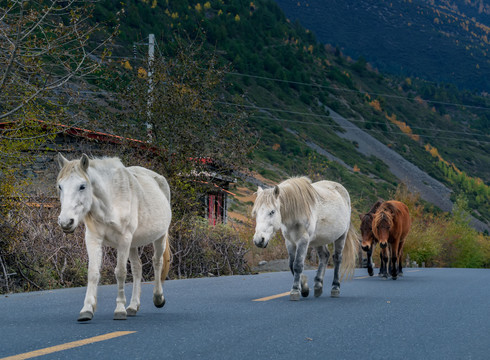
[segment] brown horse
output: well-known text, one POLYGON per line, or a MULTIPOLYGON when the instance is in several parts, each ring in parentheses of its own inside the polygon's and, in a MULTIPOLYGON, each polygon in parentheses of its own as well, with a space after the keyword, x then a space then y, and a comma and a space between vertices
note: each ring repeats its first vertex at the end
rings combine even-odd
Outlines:
MULTIPOLYGON (((378 200, 372 207, 369 212, 365 214, 359 215, 361 221, 360 230, 361 230, 362 242, 361 246, 363 250, 367 253, 367 267, 369 275, 373 276, 374 272, 373 268, 372 255, 379 240, 374 236, 372 229, 372 224, 374 215, 379 207, 383 202, 382 200, 378 200)), ((386 274, 386 268, 383 269, 384 262, 383 264, 382 262, 379 275, 386 274)))
MULTIPOLYGON (((389 248, 390 256, 390 272, 393 280, 396 280, 398 275, 402 275, 402 261, 404 241, 410 229, 411 224, 411 220, 407 206, 402 202, 391 200, 393 201, 387 201, 381 204, 374 215, 372 226, 374 237, 378 239, 381 249, 389 248)), ((382 254, 382 262, 387 263, 388 259, 386 252, 382 254)))

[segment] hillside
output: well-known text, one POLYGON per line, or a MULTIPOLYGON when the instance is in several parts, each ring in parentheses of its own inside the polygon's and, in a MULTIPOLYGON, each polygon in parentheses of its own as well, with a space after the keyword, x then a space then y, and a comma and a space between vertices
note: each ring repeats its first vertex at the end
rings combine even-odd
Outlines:
MULTIPOLYGON (((133 43, 141 58, 145 53, 144 44, 149 33, 155 33, 161 53, 171 48, 175 34, 186 34, 191 38, 204 36, 209 48, 233 67, 226 77, 231 85, 223 96, 223 104, 231 96, 238 95, 246 101, 242 108, 252 112, 248 125, 260 135, 260 144, 253 154, 252 170, 273 181, 278 181, 292 175, 305 174, 313 178, 324 178, 341 182, 348 188, 359 211, 363 211, 378 197, 388 198, 400 182, 410 182, 396 175, 390 166, 378 156, 365 152, 359 142, 344 136, 351 126, 343 127, 336 121, 341 117, 386 147, 448 189, 447 193, 453 201, 458 193, 467 197, 475 217, 488 224, 490 217, 490 192, 488 187, 490 176, 489 98, 467 92, 459 92, 455 87, 438 85, 408 78, 400 79, 380 74, 361 59, 353 62, 334 49, 319 44, 314 34, 297 23, 290 23, 273 0, 223 2, 218 0, 201 3, 197 1, 133 1, 124 3, 125 10, 118 47, 114 49, 114 58, 136 62, 133 43)), ((94 17, 96 21, 106 20, 122 6, 120 2, 106 0, 99 3, 94 17)), ((237 111, 237 107, 230 107, 228 111, 237 111)))
POLYGON ((490 88, 490 58, 488 52, 490 44, 490 6, 482 1, 444 0, 355 0, 337 1, 307 0, 276 0, 292 21, 299 20, 303 26, 313 31, 321 42, 339 47, 345 54, 355 58, 363 56, 375 67, 381 71, 405 76, 420 77, 430 81, 451 83, 461 88, 476 89, 489 92, 490 88))

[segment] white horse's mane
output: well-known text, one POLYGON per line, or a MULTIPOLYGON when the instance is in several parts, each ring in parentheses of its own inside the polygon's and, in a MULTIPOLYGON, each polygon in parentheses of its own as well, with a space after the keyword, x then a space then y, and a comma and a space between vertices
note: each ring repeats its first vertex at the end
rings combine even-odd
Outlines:
POLYGON ((270 206, 274 205, 276 197, 278 197, 280 204, 281 219, 283 223, 295 219, 307 218, 311 217, 312 209, 317 203, 319 196, 317 192, 312 185, 311 180, 306 177, 294 177, 284 181, 278 185, 279 194, 277 195, 275 188, 266 189, 257 196, 252 212, 255 216, 257 209, 264 205, 270 206))

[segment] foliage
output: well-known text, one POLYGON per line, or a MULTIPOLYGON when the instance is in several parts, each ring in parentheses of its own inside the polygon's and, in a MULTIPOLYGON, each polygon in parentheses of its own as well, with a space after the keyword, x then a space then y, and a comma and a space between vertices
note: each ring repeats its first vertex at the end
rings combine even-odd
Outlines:
POLYGON ((404 254, 409 256, 411 261, 416 261, 420 266, 423 262, 427 266, 477 268, 489 266, 490 259, 489 254, 490 236, 479 233, 469 225, 469 216, 466 199, 460 195, 456 201, 452 215, 446 217, 442 214, 436 215, 427 211, 417 195, 411 194, 405 187, 399 187, 393 198, 403 202, 408 206, 412 220, 412 226, 405 243, 404 254))
MULTIPOLYGON (((84 230, 82 225, 72 234, 63 234, 56 221, 60 205, 45 198, 37 198, 36 202, 18 204, 10 211, 6 220, 0 223, 0 293, 53 289, 86 285, 88 258, 84 243, 84 230)), ((248 248, 235 230, 225 225, 211 226, 201 218, 188 217, 184 220, 173 223, 170 236, 171 258, 170 278, 196 277, 201 276, 243 274, 249 271, 245 258, 248 248)), ((111 284, 115 282, 114 271, 116 264, 116 250, 104 247, 100 284, 111 284)), ((153 277, 152 259, 154 246, 149 245, 140 249, 140 254, 143 266, 143 280, 150 281, 153 277)), ((131 271, 128 263, 128 282, 131 281, 131 271)))
MULTIPOLYGON (((54 136, 55 131, 51 125, 76 117, 78 111, 79 97, 88 77, 94 75, 100 67, 106 53, 104 46, 111 40, 111 35, 93 42, 99 27, 88 22, 93 7, 87 2, 46 0, 28 1, 9 1, 0 2, 0 124, 0 170, 2 183, 7 181, 6 174, 10 174, 15 180, 19 180, 18 170, 24 166, 32 157, 32 153, 26 152, 42 149, 43 144, 54 136)), ((2 196, 11 196, 16 188, 3 188, 2 196)))
MULTIPOLYGON (((9 212, 6 218, 0 224, 0 257, 2 261, 2 280, 0 292, 12 292, 50 289, 61 287, 80 286, 86 283, 86 273, 87 257, 83 239, 83 232, 80 228, 72 235, 64 235, 56 223, 58 207, 41 198, 33 203, 16 203, 9 212)), ((105 258, 103 267, 107 267, 107 259, 105 258)))
POLYGON ((171 278, 186 278, 190 277, 231 275, 244 274, 249 272, 248 264, 245 260, 245 256, 248 251, 248 247, 245 241, 239 236, 238 232, 226 225, 221 224, 214 226, 210 226, 205 219, 199 218, 187 217, 181 221, 174 223, 171 230, 172 257, 171 278))
MULTIPOLYGON (((202 43, 198 40, 188 42, 176 36, 168 55, 158 56, 152 61, 149 72, 139 77, 136 66, 131 70, 122 69, 120 77, 129 80, 121 83, 120 91, 123 95, 119 105, 122 109, 111 121, 117 133, 141 139, 148 139, 154 160, 151 167, 165 175, 172 188, 174 212, 180 219, 180 215, 198 205, 195 200, 212 177, 220 178, 243 166, 249 161, 247 155, 253 148, 253 132, 249 131, 246 120, 247 112, 243 111, 230 113, 223 108, 221 97, 227 85, 224 76, 225 68, 217 62, 216 57, 203 51, 202 43)), ((237 97, 229 100, 231 104, 241 102, 237 97)))

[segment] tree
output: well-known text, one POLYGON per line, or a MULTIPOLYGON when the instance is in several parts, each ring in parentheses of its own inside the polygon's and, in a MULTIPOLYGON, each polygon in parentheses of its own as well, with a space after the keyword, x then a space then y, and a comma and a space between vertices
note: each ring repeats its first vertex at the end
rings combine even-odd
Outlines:
POLYGON ((12 166, 23 162, 22 150, 37 150, 51 133, 50 125, 56 123, 65 123, 70 119, 76 118, 81 92, 86 86, 88 77, 97 73, 107 52, 105 45, 112 39, 112 34, 106 35, 99 24, 90 24, 90 17, 93 10, 92 1, 29 0, 9 0, 0 2, 0 122, 3 126, 0 135, 0 171, 3 175, 2 183, 6 184, 6 176, 16 176, 12 172, 12 166))
POLYGON ((158 154, 158 164, 163 167, 157 170, 166 176, 170 183, 173 193, 173 213, 186 212, 196 204, 196 194, 205 182, 210 182, 209 176, 219 177, 236 169, 242 169, 248 161, 247 155, 252 149, 256 137, 250 133, 246 120, 248 113, 240 109, 241 98, 230 96, 226 89, 226 67, 220 64, 216 56, 205 48, 204 41, 185 39, 176 36, 166 50, 166 56, 157 56, 152 62, 149 71, 134 68, 130 82, 125 83, 121 81, 123 95, 120 104, 121 110, 113 123, 117 133, 141 139, 148 139, 149 147, 157 150, 153 155, 158 154), (198 178, 205 173, 208 179, 198 178))

